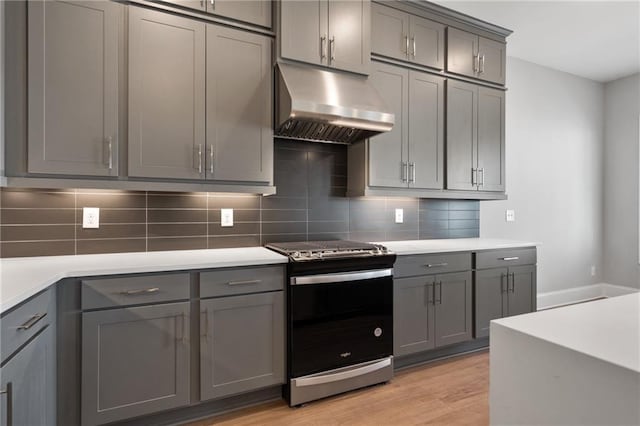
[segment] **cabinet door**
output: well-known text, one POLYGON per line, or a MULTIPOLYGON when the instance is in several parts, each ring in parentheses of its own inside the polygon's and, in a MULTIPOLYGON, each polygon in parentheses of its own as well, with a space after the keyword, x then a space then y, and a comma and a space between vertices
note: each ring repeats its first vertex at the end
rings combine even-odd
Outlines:
POLYGON ((477 338, 489 336, 490 324, 490 320, 501 318, 506 316, 507 308, 507 276, 508 270, 505 268, 481 270, 475 272, 475 337, 477 338))
POLYGON ((371 33, 370 25, 371 19, 370 0, 329 0, 329 64, 335 68, 369 75, 371 49, 370 45, 371 33))
POLYGON ((406 355, 430 349, 435 348, 434 329, 433 288, 434 276, 422 276, 410 278, 394 279, 394 356, 406 355))
POLYGON ((138 416, 189 404, 189 302, 179 303, 87 312, 82 314, 82 387, 81 416, 83 425, 96 425, 138 416))
POLYGON ((374 63, 372 74, 369 79, 371 83, 380 94, 387 105, 395 115, 395 123, 391 131, 377 135, 369 140, 369 185, 384 187, 406 187, 408 179, 408 154, 407 150, 408 140, 408 116, 407 112, 408 100, 409 73, 406 69, 386 64, 374 63))
POLYGON ((477 36, 473 34, 453 28, 447 27, 447 71, 472 77, 476 77, 478 46, 479 41, 477 36))
POLYGON ((409 132, 408 142, 409 172, 409 188, 443 189, 444 149, 444 78, 417 71, 409 71, 409 132))
POLYGON ((509 268, 509 272, 511 280, 510 287, 511 290, 508 294, 508 315, 511 316, 535 311, 536 305, 536 265, 526 265, 528 266, 514 267, 509 268))
POLYGON ((479 73, 479 78, 499 84, 505 84, 506 64, 506 44, 501 42, 479 37, 479 44, 478 51, 481 58, 479 73))
POLYGON ((435 314, 435 339, 436 347, 462 342, 472 338, 472 272, 468 272, 445 274, 436 276, 436 287, 434 304, 435 314))
POLYGON ((207 84, 206 93, 207 107, 206 122, 207 156, 206 160, 207 178, 228 181, 250 181, 271 182, 273 173, 272 91, 271 38, 225 27, 209 25, 207 29, 207 84))
POLYGON ((283 291, 257 294, 210 299, 201 301, 201 399, 206 400, 284 383, 284 320, 283 291))
POLYGON ((371 34, 371 45, 372 53, 397 59, 404 60, 408 60, 409 15, 396 9, 382 5, 374 2, 371 6, 372 19, 371 34))
POLYGON ((271 27, 272 19, 272 4, 270 0, 206 0, 207 7, 207 11, 214 14, 242 21, 251 23, 265 27, 271 27))
POLYGON ((200 22, 146 9, 130 6, 129 14, 129 175, 137 177, 175 178, 200 179, 204 171, 205 116, 205 24, 200 22))
POLYGON ((505 191, 505 92, 500 90, 479 87, 477 94, 478 103, 477 112, 478 116, 477 147, 478 189, 485 191, 505 191))
POLYGON ((114 2, 100 1, 72 2, 52 1, 29 1, 28 9, 28 172, 75 175, 114 176, 118 175, 118 83, 119 65, 118 42, 123 29, 123 6, 114 2))
POLYGON ((0 388, 4 393, 0 395, 0 421, 2 425, 14 425, 45 426, 55 424, 55 370, 54 335, 51 327, 48 327, 11 358, 0 370, 0 388))
POLYGON ((288 0, 279 2, 280 12, 280 30, 279 34, 280 50, 280 55, 284 58, 315 64, 328 65, 328 0, 288 0))
POLYGON ((477 105, 478 89, 476 85, 451 80, 447 80, 447 87, 447 178, 447 188, 461 190, 475 190, 476 149, 477 135, 477 105))
POLYGON ((445 26, 439 23, 423 18, 412 15, 410 17, 410 55, 409 57, 412 62, 422 65, 442 70, 444 67, 444 48, 445 26))

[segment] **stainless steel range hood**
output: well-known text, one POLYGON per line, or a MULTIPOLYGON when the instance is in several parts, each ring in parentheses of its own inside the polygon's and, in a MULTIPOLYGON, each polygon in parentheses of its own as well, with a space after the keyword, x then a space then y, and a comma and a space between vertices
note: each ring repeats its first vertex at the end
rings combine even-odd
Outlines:
POLYGON ((278 63, 276 136, 286 138, 311 140, 321 142, 342 143, 346 145, 392 129, 394 122, 394 114, 386 107, 383 99, 365 77, 329 71, 307 66, 278 63))

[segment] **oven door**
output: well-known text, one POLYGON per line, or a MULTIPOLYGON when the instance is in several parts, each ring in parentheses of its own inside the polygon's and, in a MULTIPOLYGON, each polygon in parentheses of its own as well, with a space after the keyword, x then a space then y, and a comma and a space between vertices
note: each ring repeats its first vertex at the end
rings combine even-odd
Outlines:
POLYGON ((289 315, 289 377, 293 378, 363 362, 387 357, 392 354, 393 346, 393 284, 392 269, 382 269, 365 271, 292 277, 290 285, 289 315))

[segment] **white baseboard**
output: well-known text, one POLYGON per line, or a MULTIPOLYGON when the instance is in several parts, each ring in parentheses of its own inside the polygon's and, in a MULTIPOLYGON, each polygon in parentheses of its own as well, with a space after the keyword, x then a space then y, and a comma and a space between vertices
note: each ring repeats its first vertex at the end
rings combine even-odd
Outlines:
POLYGON ((562 305, 581 302, 604 297, 613 297, 632 293, 640 291, 639 289, 603 283, 600 283, 591 285, 537 294, 537 302, 538 310, 546 309, 562 305))

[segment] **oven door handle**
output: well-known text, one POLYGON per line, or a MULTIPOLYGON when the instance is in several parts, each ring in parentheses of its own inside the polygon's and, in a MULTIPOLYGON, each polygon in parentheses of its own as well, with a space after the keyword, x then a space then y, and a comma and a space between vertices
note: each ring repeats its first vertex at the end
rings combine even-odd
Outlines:
POLYGON ((391 359, 390 357, 374 363, 350 370, 334 373, 310 377, 293 379, 292 381, 296 387, 312 386, 340 381, 360 376, 382 369, 391 365, 391 359))
POLYGON ((291 277, 290 281, 291 285, 321 284, 328 283, 346 282, 353 281, 373 279, 377 278, 390 277, 393 275, 393 271, 392 267, 387 269, 384 269, 365 271, 342 273, 327 274, 291 277))

